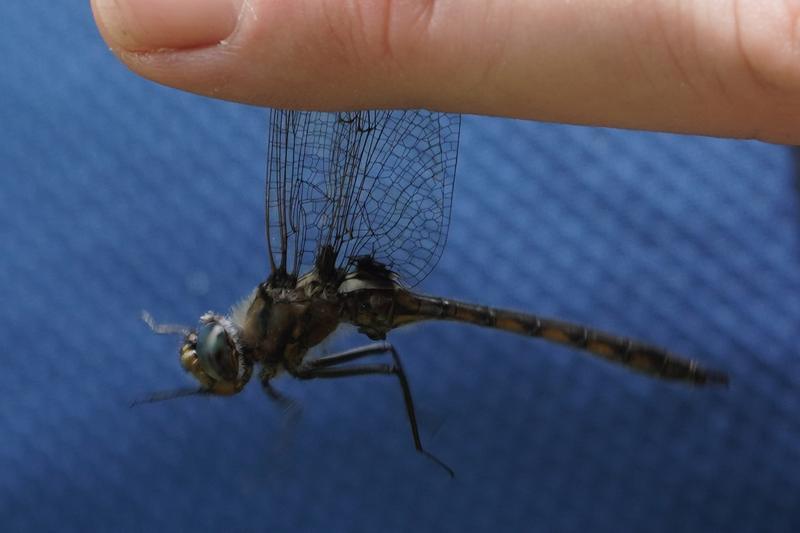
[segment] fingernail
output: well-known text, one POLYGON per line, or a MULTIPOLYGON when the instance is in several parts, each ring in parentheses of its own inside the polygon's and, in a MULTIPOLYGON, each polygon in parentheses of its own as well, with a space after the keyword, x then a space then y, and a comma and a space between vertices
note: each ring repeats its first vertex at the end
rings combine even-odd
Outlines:
POLYGON ((106 35, 116 45, 132 51, 140 51, 158 49, 186 49, 214 45, 230 36, 236 26, 242 0, 96 0, 96 15, 105 29, 106 35))

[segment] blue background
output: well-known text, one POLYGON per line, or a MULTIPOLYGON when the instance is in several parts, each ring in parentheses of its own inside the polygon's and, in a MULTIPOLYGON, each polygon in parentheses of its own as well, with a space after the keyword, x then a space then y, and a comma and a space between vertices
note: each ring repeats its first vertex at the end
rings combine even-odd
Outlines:
POLYGON ((800 224, 795 163, 788 148, 757 143, 571 127, 471 117, 464 118, 450 239, 437 270, 420 286, 427 292, 575 320, 661 344, 731 373, 730 390, 701 390, 652 380, 563 348, 507 334, 450 324, 423 324, 392 337, 405 359, 420 413, 424 442, 458 472, 454 481, 412 450, 399 389, 381 378, 277 384, 304 405, 303 417, 292 431, 256 385, 234 398, 190 398, 129 409, 130 400, 191 383, 177 363, 177 339, 153 335, 137 317, 146 308, 162 321, 192 324, 207 309, 225 310, 266 276, 261 206, 265 121, 263 111, 184 94, 138 79, 115 60, 94 29, 87 2, 3 2, 0 6, 0 246, 0 321, 3 325, 0 366, 0 512, 4 531, 88 530, 459 531, 800 531, 800 298, 800 224))

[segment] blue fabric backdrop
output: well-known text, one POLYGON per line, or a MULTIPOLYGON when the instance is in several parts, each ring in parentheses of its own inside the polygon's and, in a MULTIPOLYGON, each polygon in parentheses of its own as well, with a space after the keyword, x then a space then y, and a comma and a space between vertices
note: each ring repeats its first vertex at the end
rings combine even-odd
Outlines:
POLYGON ((225 310, 266 276, 261 205, 265 111, 179 93, 139 79, 119 64, 99 38, 85 2, 3 2, 0 6, 0 298, 3 329, 0 380, 0 512, 4 531, 268 530, 273 531, 800 531, 800 298, 800 224, 795 165, 789 149, 765 144, 465 117, 450 238, 438 268, 420 287, 428 292, 576 320, 655 342, 731 372, 730 390, 700 390, 651 380, 560 347, 507 334, 448 324, 424 325, 393 335, 412 381, 426 445, 458 471, 454 482, 413 450, 398 389, 380 377, 339 382, 278 383, 305 406, 301 422, 286 430, 281 414, 254 385, 236 398, 193 398, 129 409, 128 402, 154 391, 190 384, 177 363, 177 340, 153 335, 137 317, 146 308, 160 320, 192 324, 206 309, 225 310))

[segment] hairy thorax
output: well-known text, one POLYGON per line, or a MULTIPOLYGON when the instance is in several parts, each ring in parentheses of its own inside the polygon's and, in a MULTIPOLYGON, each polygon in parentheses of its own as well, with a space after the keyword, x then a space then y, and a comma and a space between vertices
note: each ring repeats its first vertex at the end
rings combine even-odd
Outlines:
POLYGON ((277 368, 283 366, 291 370, 299 366, 308 349, 320 343, 336 329, 339 323, 339 307, 335 294, 329 295, 330 291, 312 290, 307 283, 299 284, 293 288, 275 288, 264 282, 256 289, 249 300, 243 303, 247 308, 240 325, 240 341, 246 357, 267 367, 277 368))

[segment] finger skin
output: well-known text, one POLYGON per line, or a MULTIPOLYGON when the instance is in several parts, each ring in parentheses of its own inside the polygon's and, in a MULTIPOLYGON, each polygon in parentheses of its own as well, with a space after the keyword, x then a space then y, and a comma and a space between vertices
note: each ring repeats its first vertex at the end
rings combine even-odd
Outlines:
MULTIPOLYGON (((560 122, 757 139, 800 145, 800 0, 471 0, 237 0, 232 32, 228 36, 226 16, 213 17, 219 24, 208 24, 207 38, 181 39, 179 30, 159 40, 154 24, 145 15, 132 22, 124 10, 127 3, 144 2, 156 10, 160 0, 92 0, 98 27, 114 53, 132 70, 159 83, 209 96, 265 106, 322 109, 422 107, 446 111, 508 116, 560 122), (105 23, 114 9, 126 21, 121 27, 105 23)), ((199 28, 198 22, 177 27, 199 28)))

